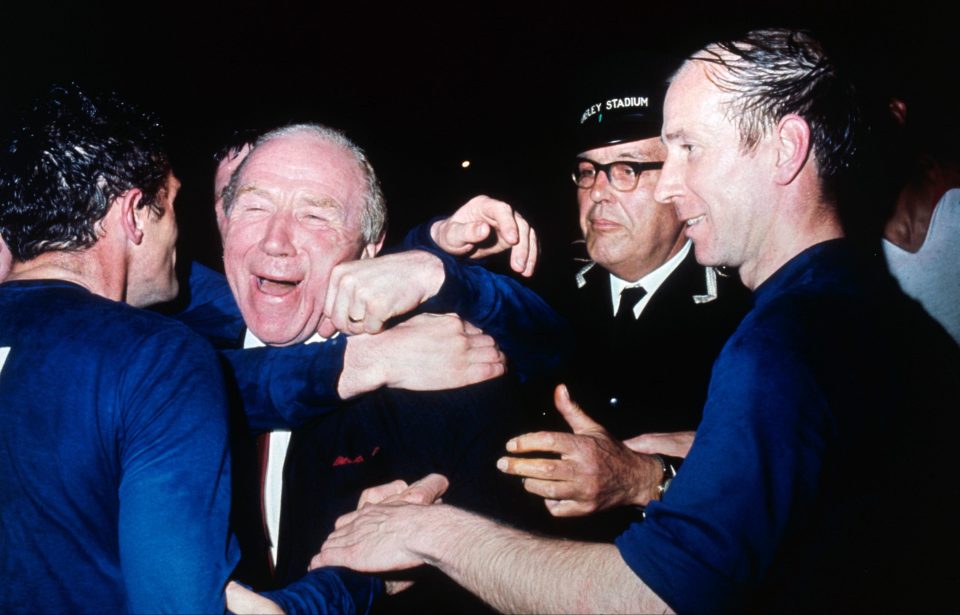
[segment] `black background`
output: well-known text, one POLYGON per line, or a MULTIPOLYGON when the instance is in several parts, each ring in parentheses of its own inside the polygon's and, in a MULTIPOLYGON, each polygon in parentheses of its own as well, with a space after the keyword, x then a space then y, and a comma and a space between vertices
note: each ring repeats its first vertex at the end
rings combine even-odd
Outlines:
POLYGON ((790 2, 549 3, 545 2, 416 4, 333 3, 280 0, 269 3, 242 1, 177 3, 46 2, 1 8, 0 116, 5 119, 53 81, 76 81, 91 88, 110 88, 159 113, 167 125, 175 168, 184 185, 177 203, 181 232, 181 257, 193 257, 217 266, 219 249, 211 209, 212 153, 234 127, 268 127, 293 120, 311 119, 343 129, 368 152, 381 177, 391 213, 390 238, 396 240, 410 225, 449 210, 480 191, 510 201, 540 228, 547 259, 577 233, 573 186, 568 177, 569 146, 564 143, 581 111, 589 79, 610 70, 623 74, 634 61, 658 53, 686 53, 707 38, 762 25, 809 26, 866 61, 867 70, 901 72, 905 66, 913 81, 957 99, 952 4, 913 2, 893 10, 871 3, 790 2), (467 170, 459 166, 464 158, 473 162, 467 170))

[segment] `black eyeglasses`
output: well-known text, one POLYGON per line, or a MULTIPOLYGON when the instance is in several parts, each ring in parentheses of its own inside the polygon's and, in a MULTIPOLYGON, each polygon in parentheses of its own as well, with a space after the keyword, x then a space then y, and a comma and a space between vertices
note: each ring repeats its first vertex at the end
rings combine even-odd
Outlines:
POLYGON ((664 161, 646 162, 619 161, 603 164, 584 158, 578 158, 572 174, 573 182, 580 188, 592 188, 600 172, 606 173, 609 182, 616 190, 626 192, 634 190, 638 184, 641 174, 645 171, 662 169, 664 161))

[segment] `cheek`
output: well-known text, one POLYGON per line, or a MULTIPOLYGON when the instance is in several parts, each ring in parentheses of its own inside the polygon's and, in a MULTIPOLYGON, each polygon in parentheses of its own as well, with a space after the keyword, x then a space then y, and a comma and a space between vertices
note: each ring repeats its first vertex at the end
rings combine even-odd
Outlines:
POLYGON ((585 191, 580 191, 577 196, 578 200, 578 221, 582 232, 586 233, 588 227, 587 220, 590 211, 594 205, 585 191))

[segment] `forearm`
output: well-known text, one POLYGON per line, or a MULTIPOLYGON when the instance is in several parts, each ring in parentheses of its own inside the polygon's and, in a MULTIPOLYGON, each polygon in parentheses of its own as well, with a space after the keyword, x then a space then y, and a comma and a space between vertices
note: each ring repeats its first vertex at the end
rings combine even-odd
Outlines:
POLYGON ((493 337, 510 360, 514 371, 522 378, 550 372, 560 364, 567 347, 569 324, 533 291, 509 277, 491 272, 479 264, 447 254, 436 245, 430 236, 429 223, 412 230, 401 245, 401 249, 416 249, 428 251, 438 257, 444 265, 445 276, 443 285, 437 294, 421 306, 421 310, 436 313, 453 312, 493 337))
POLYGON ((264 347, 239 350, 223 350, 219 352, 225 360, 225 366, 237 385, 249 427, 256 431, 280 428, 291 429, 299 427, 312 418, 334 409, 342 402, 337 387, 343 370, 346 338, 335 338, 322 343, 304 344, 281 348, 264 347))
POLYGON ((584 543, 542 538, 503 526, 482 517, 451 507, 437 507, 438 518, 431 520, 433 531, 420 533, 422 544, 415 546, 423 558, 498 610, 505 612, 593 612, 602 613, 625 612, 668 612, 670 608, 632 572, 613 545, 584 543))

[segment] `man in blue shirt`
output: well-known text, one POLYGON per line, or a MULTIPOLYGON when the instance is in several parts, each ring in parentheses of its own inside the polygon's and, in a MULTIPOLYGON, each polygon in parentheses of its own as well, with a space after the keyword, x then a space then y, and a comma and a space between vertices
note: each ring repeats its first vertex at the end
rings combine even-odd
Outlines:
POLYGON ((809 33, 778 29, 751 32, 739 39, 712 44, 695 53, 674 77, 665 100, 663 135, 668 154, 654 196, 674 206, 701 264, 736 266, 755 303, 715 363, 703 419, 682 469, 670 483, 653 467, 646 482, 647 514, 610 545, 562 542, 535 538, 448 506, 368 506, 347 518, 325 544, 315 563, 348 565, 361 570, 401 569, 429 562, 503 611, 653 612, 881 610, 948 610, 954 603, 956 522, 948 517, 957 496, 956 463, 949 451, 957 429, 955 413, 960 383, 960 351, 945 332, 899 290, 880 264, 856 252, 845 239, 845 207, 850 207, 864 128, 853 83, 809 33))
MULTIPOLYGON (((178 292, 174 266, 177 231, 173 203, 179 186, 160 143, 160 128, 155 119, 113 97, 91 97, 72 86, 54 88, 25 118, 4 148, 0 168, 0 230, 13 259, 10 276, 0 287, 0 565, 0 610, 7 612, 221 612, 225 609, 224 589, 240 554, 227 526, 230 510, 230 468, 223 380, 212 348, 181 324, 136 308, 171 299, 178 292)), ((377 581, 324 571, 273 597, 287 609, 365 608, 379 589, 377 581)), ((234 595, 250 595, 235 585, 234 595)))

